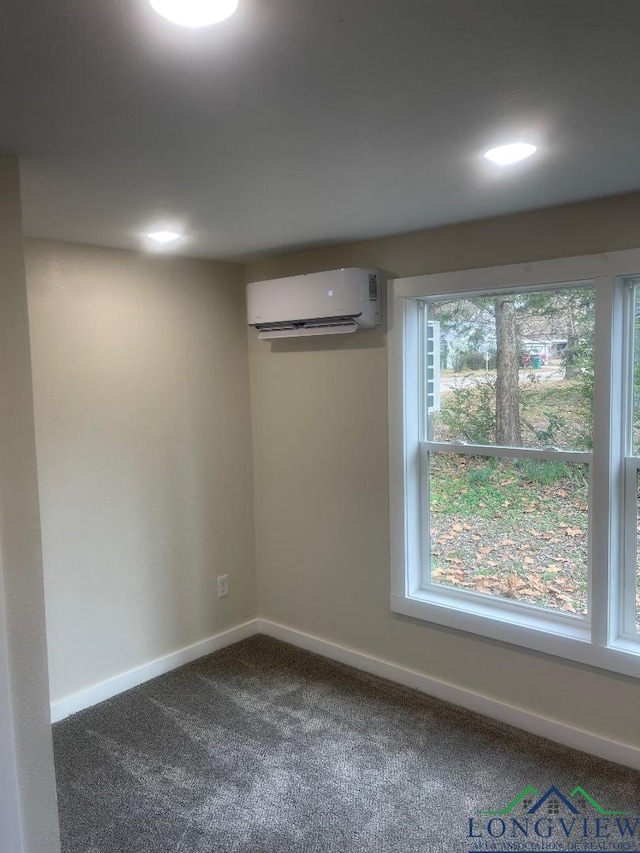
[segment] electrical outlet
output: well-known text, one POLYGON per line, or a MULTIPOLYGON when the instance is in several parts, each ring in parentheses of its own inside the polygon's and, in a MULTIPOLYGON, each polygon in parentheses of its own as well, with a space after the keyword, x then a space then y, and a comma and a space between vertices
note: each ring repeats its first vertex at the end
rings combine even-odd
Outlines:
POLYGON ((229 595, 229 588, 228 575, 224 575, 217 578, 217 582, 218 598, 225 597, 229 595))

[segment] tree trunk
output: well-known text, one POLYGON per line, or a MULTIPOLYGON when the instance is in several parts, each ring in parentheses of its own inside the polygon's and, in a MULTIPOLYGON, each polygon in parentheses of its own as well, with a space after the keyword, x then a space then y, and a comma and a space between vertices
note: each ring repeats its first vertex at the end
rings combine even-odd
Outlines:
POLYGON ((574 316, 573 306, 569 302, 568 315, 568 320, 567 343, 563 354, 563 358, 565 369, 565 374, 564 378, 567 380, 573 379, 577 374, 577 347, 576 324, 574 316))
POLYGON ((510 296, 495 298, 495 313, 497 357, 496 402, 496 444, 507 446, 522 446, 522 440, 519 404, 519 385, 518 340, 515 307, 510 296))
POLYGON ((568 337, 567 344, 563 352, 563 359, 565 371, 564 378, 566 380, 574 379, 578 374, 577 366, 576 362, 577 362, 576 342, 575 337, 570 334, 568 337))

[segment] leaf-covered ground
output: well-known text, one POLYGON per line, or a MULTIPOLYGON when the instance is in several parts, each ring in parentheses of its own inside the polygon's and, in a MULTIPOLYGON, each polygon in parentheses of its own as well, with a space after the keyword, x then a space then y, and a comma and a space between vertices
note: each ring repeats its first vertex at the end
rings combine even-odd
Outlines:
POLYGON ((490 459, 443 454, 435 456, 431 466, 431 508, 432 578, 441 583, 508 598, 569 613, 582 614, 587 613, 587 533, 586 472, 581 467, 552 463, 490 459))

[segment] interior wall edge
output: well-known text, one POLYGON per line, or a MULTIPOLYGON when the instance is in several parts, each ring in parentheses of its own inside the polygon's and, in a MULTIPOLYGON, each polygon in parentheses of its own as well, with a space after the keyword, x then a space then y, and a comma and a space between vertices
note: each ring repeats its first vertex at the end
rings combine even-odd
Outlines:
POLYGON ((23 840, 18 772, 15 748, 15 728, 13 720, 13 700, 11 695, 10 674, 10 664, 8 650, 4 588, 2 573, 2 561, 0 552, 0 765, 3 771, 0 783, 0 846, 8 853, 20 853, 23 840))
MULTIPOLYGON (((0 391, 2 414, 0 418, 0 570, 3 590, 2 613, 0 620, 6 664, 0 671, 5 701, 10 703, 2 716, 10 715, 12 744, 5 744, 15 766, 19 813, 8 819, 21 824, 20 853, 59 853, 60 843, 51 732, 48 723, 48 683, 40 518, 34 425, 33 393, 18 158, 0 155, 0 364, 0 391)), ((3 797, 3 809, 11 809, 12 794, 7 789, 5 802, 3 786, 12 771, 4 765, 0 777, 0 793, 3 797)), ((0 824, 0 849, 9 852, 17 839, 8 837, 8 827, 3 820, 0 824)))

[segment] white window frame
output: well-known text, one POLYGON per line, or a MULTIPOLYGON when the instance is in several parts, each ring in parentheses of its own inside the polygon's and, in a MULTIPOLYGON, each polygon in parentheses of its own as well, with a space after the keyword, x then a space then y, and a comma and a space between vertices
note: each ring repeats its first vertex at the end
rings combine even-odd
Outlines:
MULTIPOLYGON (((635 550, 632 556, 624 538, 625 468, 630 470, 626 406, 631 379, 628 368, 628 292, 623 279, 640 276, 640 249, 617 252, 398 279, 389 282, 388 319, 391 610, 404 615, 640 678, 640 635, 630 631, 629 614, 624 618, 622 604, 625 586, 631 582, 631 555, 635 572, 635 550), (588 285, 595 286, 594 407, 594 454, 566 454, 573 461, 590 461, 590 478, 597 487, 590 489, 589 510, 590 546, 590 596, 588 618, 574 617, 473 592, 441 586, 425 590, 422 581, 423 522, 422 489, 424 443, 421 431, 420 302, 426 298, 465 297, 588 285)), ((505 448, 483 448, 482 455, 509 455, 505 448)), ((631 522, 631 505, 635 522, 636 500, 627 503, 627 531, 631 522)), ((465 452, 465 447, 446 445, 451 452, 465 452)), ((517 450, 517 455, 537 455, 541 452, 517 450)), ((631 492, 630 478, 627 474, 627 493, 631 492)))
POLYGON ((624 471, 623 567, 621 572, 619 609, 621 622, 620 629, 620 643, 634 645, 638 642, 639 636, 636 630, 636 574, 638 570, 637 559, 638 499, 638 476, 640 472, 640 456, 634 455, 633 437, 634 355, 634 329, 635 289, 638 288, 638 296, 640 300, 640 283, 637 278, 625 292, 625 326, 623 330, 625 352, 628 354, 624 367, 624 407, 622 415, 626 429, 623 439, 624 471))

